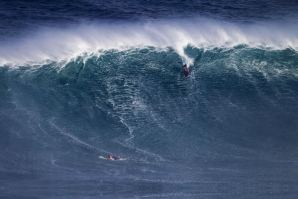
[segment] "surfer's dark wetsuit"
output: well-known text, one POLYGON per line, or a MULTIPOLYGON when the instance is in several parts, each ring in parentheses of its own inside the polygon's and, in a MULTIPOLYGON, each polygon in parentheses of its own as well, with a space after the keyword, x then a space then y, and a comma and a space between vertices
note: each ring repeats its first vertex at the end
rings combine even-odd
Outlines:
POLYGON ((186 70, 188 72, 187 66, 185 62, 178 62, 176 63, 182 64, 182 67, 186 73, 186 70))
POLYGON ((187 66, 185 62, 178 62, 176 63, 182 64, 182 68, 185 70, 187 67, 187 66))
POLYGON ((186 77, 190 74, 189 73, 187 66, 185 62, 177 62, 178 64, 182 64, 182 68, 184 69, 185 78, 186 77))

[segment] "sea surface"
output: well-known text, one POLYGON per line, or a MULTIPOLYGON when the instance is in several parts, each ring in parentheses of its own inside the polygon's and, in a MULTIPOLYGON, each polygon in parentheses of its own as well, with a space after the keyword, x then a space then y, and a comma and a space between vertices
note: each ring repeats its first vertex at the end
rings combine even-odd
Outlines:
POLYGON ((158 1, 138 0, 125 1, 115 0, 67 0, 63 1, 31 0, 0 0, 0 199, 99 199, 135 198, 168 199, 298 199, 298 1, 264 0, 233 1, 229 0, 158 1), (191 73, 186 78, 180 65, 175 62, 185 61, 191 73), (112 161, 98 158, 107 155, 120 156, 124 160, 112 161))

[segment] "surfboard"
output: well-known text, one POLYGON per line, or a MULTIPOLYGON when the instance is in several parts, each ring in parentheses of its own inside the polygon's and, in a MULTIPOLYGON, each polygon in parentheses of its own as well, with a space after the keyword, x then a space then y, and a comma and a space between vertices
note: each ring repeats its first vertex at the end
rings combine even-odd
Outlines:
POLYGON ((185 70, 184 68, 184 72, 186 78, 189 74, 189 71, 187 67, 186 68, 185 70))
POLYGON ((109 159, 102 156, 99 156, 99 158, 107 160, 109 159))

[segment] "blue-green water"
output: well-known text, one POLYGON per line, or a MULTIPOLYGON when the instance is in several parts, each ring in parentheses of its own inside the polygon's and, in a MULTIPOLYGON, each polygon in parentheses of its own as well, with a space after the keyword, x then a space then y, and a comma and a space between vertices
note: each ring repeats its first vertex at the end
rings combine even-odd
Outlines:
POLYGON ((0 3, 0 63, 0 198, 181 198, 210 198, 296 199, 298 194, 298 150, 298 40, 296 2, 253 1, 245 2, 216 1, 184 2, 175 1, 158 3, 144 1, 134 2, 81 0, 74 2, 17 1, 0 3), (107 155, 122 156, 122 161, 111 161, 98 158, 107 155), (185 77, 179 61, 186 61, 190 74, 185 77))
POLYGON ((2 133, 1 172, 8 183, 0 185, 5 196, 13 196, 20 197, 19 192, 30 198, 45 194, 44 198, 61 197, 68 195, 87 196, 91 198, 102 194, 107 197, 131 197, 135 195, 153 198, 215 197, 219 196, 246 195, 250 198, 254 195, 264 195, 275 196, 284 191, 290 198, 297 193, 296 185, 297 173, 297 98, 298 90, 297 71, 298 55, 293 49, 275 50, 263 50, 241 45, 229 49, 217 48, 209 50, 187 47, 184 52, 194 60, 189 77, 185 78, 180 66, 174 63, 181 58, 173 49, 158 50, 153 47, 118 51, 112 50, 103 52, 99 55, 80 56, 67 62, 51 62, 42 65, 11 67, 7 66, 1 67, 1 119, 2 133), (111 162, 97 158, 109 154, 118 155, 126 159, 119 162, 111 162), (69 189, 83 190, 78 193, 69 189))

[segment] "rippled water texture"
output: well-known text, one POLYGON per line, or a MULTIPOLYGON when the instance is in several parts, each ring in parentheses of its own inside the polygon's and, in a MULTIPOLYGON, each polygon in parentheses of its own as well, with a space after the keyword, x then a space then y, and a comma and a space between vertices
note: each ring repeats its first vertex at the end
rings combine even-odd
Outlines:
POLYGON ((226 1, 169 2, 135 1, 126 2, 116 1, 25 1, 0 1, 0 119, 0 193, 2 198, 180 198, 246 198, 295 199, 298 194, 297 151, 298 133, 298 53, 297 6, 295 2, 259 1, 238 2, 226 1), (189 76, 185 78, 181 64, 175 63, 185 61, 189 69, 189 76), (100 158, 108 155, 121 156, 124 160, 112 161, 100 158))

